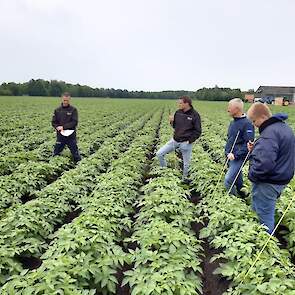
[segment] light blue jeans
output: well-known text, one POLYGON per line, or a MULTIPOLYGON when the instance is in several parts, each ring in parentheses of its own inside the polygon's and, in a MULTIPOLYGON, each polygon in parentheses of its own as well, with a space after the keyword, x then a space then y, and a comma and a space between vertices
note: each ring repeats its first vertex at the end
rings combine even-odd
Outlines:
POLYGON ((165 159, 165 155, 177 149, 179 149, 182 155, 183 161, 183 179, 187 178, 188 175, 192 152, 192 144, 191 144, 184 142, 179 142, 175 141, 173 138, 158 150, 156 154, 159 160, 161 168, 162 167, 167 167, 167 163, 165 159))
POLYGON ((240 159, 238 160, 233 160, 228 162, 229 167, 227 172, 225 176, 224 184, 227 191, 229 190, 233 183, 236 177, 237 177, 236 181, 231 190, 229 193, 237 196, 243 185, 243 176, 242 171, 238 174, 239 171, 244 161, 244 159, 240 159))
POLYGON ((275 215, 275 208, 277 199, 281 194, 286 185, 279 185, 267 183, 252 183, 252 208, 257 214, 259 218, 260 222, 268 227, 267 231, 271 234, 274 229, 275 223, 274 217, 275 215))

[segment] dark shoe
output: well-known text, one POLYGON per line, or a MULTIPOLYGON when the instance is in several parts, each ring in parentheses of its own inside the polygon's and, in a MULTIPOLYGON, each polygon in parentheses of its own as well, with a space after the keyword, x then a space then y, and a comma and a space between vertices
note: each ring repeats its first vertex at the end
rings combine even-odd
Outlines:
POLYGON ((243 190, 238 190, 237 192, 240 197, 244 199, 246 199, 249 195, 249 193, 247 193, 243 190))
POLYGON ((77 165, 78 163, 79 162, 83 159, 81 158, 77 159, 73 159, 74 164, 77 165))
POLYGON ((182 154, 180 150, 178 149, 176 149, 175 152, 176 156, 181 159, 182 159, 182 154))
POLYGON ((191 179, 185 178, 187 179, 183 179, 182 182, 183 184, 190 185, 192 181, 191 179))

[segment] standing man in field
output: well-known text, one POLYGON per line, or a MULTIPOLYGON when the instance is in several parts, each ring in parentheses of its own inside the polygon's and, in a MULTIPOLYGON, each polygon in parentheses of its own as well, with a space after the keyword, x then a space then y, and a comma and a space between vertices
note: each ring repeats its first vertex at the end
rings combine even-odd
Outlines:
POLYGON ((248 117, 259 130, 260 135, 255 144, 249 143, 247 148, 251 151, 250 158, 250 167, 248 176, 252 184, 252 207, 259 217, 260 223, 268 227, 268 233, 272 233, 275 225, 274 221, 276 201, 281 194, 283 190, 293 177, 295 168, 295 137, 293 131, 285 121, 289 116, 281 113, 273 115, 267 105, 260 103, 254 103, 248 111, 248 117))
POLYGON ((228 170, 225 176, 224 184, 226 189, 229 190, 235 180, 235 182, 230 192, 230 193, 237 196, 245 197, 245 193, 241 190, 243 186, 243 177, 242 172, 239 173, 241 167, 248 153, 247 145, 248 141, 253 141, 255 136, 254 131, 254 127, 250 121, 249 121, 244 113, 244 106, 243 101, 239 98, 235 98, 229 101, 227 110, 229 114, 233 119, 228 127, 227 140, 225 148, 225 154, 228 160, 228 170))
POLYGON ((192 144, 200 137, 201 133, 201 121, 199 113, 193 108, 192 104, 192 100, 187 96, 181 96, 178 101, 178 106, 179 110, 175 112, 174 116, 169 116, 169 123, 173 126, 174 130, 173 138, 162 147, 158 150, 156 154, 159 159, 161 167, 166 167, 167 165, 165 158, 165 155, 177 149, 179 149, 182 155, 183 161, 183 183, 189 184, 188 174, 192 151, 192 144))
POLYGON ((76 108, 70 104, 71 97, 69 93, 65 92, 62 96, 62 101, 61 105, 55 110, 52 119, 52 126, 56 129, 57 139, 54 149, 54 156, 59 155, 63 150, 66 144, 70 150, 73 157, 74 162, 76 163, 81 160, 81 157, 78 149, 76 135, 76 129, 78 122, 78 112, 76 108), (67 132, 69 133, 73 133, 67 136, 67 132))

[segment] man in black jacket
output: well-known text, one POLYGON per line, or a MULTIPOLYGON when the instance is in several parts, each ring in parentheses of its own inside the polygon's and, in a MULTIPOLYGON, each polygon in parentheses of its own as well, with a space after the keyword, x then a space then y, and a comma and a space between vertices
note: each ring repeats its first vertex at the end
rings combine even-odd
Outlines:
POLYGON ((54 156, 59 155, 62 151, 66 144, 71 152, 75 163, 81 160, 81 156, 80 156, 77 144, 76 133, 76 129, 78 122, 78 112, 76 108, 71 105, 70 104, 71 95, 67 92, 62 95, 62 101, 61 106, 54 110, 54 114, 52 118, 52 125, 55 129, 57 133, 57 140, 54 149, 54 156), (67 136, 66 131, 70 130, 74 132, 67 136))
POLYGON ((199 113, 195 111, 192 105, 192 100, 187 96, 183 96, 179 98, 178 103, 179 110, 173 116, 169 116, 169 120, 174 129, 174 134, 173 138, 162 147, 158 151, 156 154, 159 159, 161 167, 166 167, 165 155, 177 149, 179 149, 182 155, 183 161, 183 181, 188 184, 191 180, 187 179, 188 176, 189 166, 191 158, 192 148, 192 143, 200 137, 201 133, 201 121, 199 113))

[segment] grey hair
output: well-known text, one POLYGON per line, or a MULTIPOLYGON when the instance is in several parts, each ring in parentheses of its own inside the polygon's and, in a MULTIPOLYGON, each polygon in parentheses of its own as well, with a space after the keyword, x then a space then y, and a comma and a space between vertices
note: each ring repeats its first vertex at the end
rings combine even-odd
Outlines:
POLYGON ((244 102, 239 98, 234 98, 230 100, 229 103, 232 104, 236 105, 239 109, 241 111, 243 111, 244 107, 244 102))

